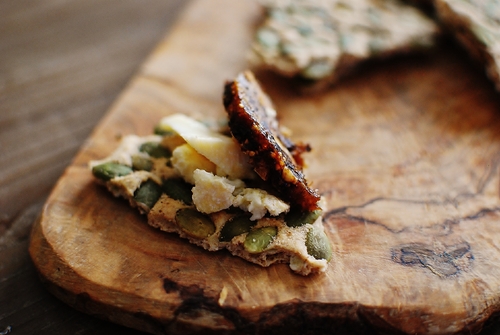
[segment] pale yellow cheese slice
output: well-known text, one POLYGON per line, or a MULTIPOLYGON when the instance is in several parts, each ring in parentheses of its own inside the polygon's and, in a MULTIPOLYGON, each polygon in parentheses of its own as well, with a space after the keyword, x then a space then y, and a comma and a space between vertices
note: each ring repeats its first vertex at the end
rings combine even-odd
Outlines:
POLYGON ((234 138, 223 135, 210 129, 202 123, 182 114, 174 114, 164 118, 160 122, 160 126, 170 128, 181 136, 190 146, 217 166, 217 174, 223 176, 237 179, 252 177, 252 170, 248 162, 248 158, 241 151, 240 146, 234 138))

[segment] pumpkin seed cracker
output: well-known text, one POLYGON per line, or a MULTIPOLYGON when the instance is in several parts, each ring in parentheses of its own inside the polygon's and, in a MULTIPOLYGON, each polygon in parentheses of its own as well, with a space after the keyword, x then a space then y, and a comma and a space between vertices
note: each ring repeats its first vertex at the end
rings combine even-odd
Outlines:
POLYGON ((254 66, 269 69, 287 77, 297 77, 305 79, 314 88, 318 90, 332 84, 355 70, 359 64, 370 58, 381 58, 416 50, 426 49, 433 45, 440 32, 438 25, 417 8, 396 0, 262 0, 264 11, 264 19, 257 29, 251 48, 250 59, 254 66))
MULTIPOLYGON (((271 102, 249 71, 237 77, 236 81, 248 86, 251 92, 258 92, 256 99, 248 102, 257 110, 265 112, 265 122, 260 123, 258 133, 266 133, 266 146, 277 150, 277 142, 282 143, 281 156, 290 149, 292 153, 284 162, 273 160, 271 170, 277 165, 295 171, 292 192, 297 189, 296 185, 312 195, 305 206, 301 206, 296 197, 286 197, 285 201, 278 197, 280 193, 267 179, 258 177, 263 168, 263 161, 252 162, 239 147, 250 138, 237 139, 228 134, 226 128, 214 129, 207 125, 218 122, 201 122, 180 114, 170 115, 161 120, 155 135, 141 137, 134 135, 125 136, 120 146, 107 158, 89 163, 96 181, 106 186, 113 195, 127 199, 130 205, 146 215, 148 224, 163 231, 176 233, 190 242, 210 251, 224 249, 250 262, 266 267, 276 263, 287 263, 295 273, 306 275, 325 271, 333 253, 332 247, 324 230, 322 219, 322 204, 320 196, 308 189, 300 166, 295 165, 293 155, 301 163, 300 155, 304 149, 301 145, 297 146, 280 134, 275 112, 270 113, 271 102), (237 157, 228 161, 228 155, 237 157)), ((240 124, 228 122, 231 132, 236 132, 240 124)), ((285 180, 278 184, 284 191, 288 189, 285 180)), ((245 116, 234 115, 228 110, 232 119, 245 116)), ((259 154, 258 150, 252 153, 259 154)))

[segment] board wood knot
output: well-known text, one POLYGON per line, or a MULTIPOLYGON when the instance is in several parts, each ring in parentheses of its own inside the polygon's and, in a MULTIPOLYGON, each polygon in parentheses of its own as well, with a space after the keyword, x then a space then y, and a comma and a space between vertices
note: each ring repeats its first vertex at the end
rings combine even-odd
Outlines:
POLYGON ((458 275, 463 271, 468 271, 470 268, 474 259, 470 245, 466 242, 456 244, 439 246, 420 243, 405 244, 397 246, 391 250, 392 260, 404 266, 411 266, 424 267, 436 275, 443 278, 458 275))

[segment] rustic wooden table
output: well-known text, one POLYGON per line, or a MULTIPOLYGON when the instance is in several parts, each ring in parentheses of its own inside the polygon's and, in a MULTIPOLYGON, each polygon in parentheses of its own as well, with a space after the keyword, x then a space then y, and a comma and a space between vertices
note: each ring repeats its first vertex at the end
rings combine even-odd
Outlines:
POLYGON ((99 120, 126 85, 137 69, 175 21, 186 2, 181 0, 112 0, 105 1, 8 0, 0 2, 0 333, 10 328, 12 334, 85 334, 138 333, 75 311, 47 293, 38 278, 27 251, 30 228, 54 184, 99 120))
MULTIPOLYGON (((187 2, 180 0, 162 0, 56 1, 7 0, 0 3, 0 266, 0 333, 25 334, 135 334, 139 332, 109 323, 76 311, 50 295, 40 282, 27 251, 30 229, 55 183, 100 119, 127 84, 138 68, 175 21, 187 2)), ((489 321, 482 335, 492 335, 500 332, 499 321, 489 321)))

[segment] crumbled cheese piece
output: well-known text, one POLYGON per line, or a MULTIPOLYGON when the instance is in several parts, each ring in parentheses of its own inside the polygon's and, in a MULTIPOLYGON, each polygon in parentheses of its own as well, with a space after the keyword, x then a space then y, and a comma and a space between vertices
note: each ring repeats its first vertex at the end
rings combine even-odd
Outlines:
POLYGON ((193 187, 193 201, 196 207, 200 212, 211 213, 219 211, 233 206, 238 207, 252 214, 250 220, 257 220, 262 218, 268 211, 271 215, 276 216, 289 210, 289 205, 278 198, 261 189, 245 188, 244 182, 238 179, 233 180, 223 177, 217 176, 209 172, 201 170, 195 170, 193 176, 195 187, 193 187))
POLYGON ((193 194, 193 202, 199 211, 205 213, 211 213, 226 209, 232 205, 234 197, 233 193, 235 189, 243 187, 244 183, 240 180, 230 180, 224 177, 217 176, 209 172, 199 169, 194 171, 193 176, 195 184, 192 190, 193 194))
POLYGON ((193 148, 188 144, 184 144, 177 147, 172 153, 171 162, 173 167, 179 172, 186 182, 193 184, 195 184, 193 177, 193 173, 196 169, 200 169, 215 173, 216 172, 216 168, 215 164, 208 160, 207 158, 200 154, 193 148))
POLYGON ((250 188, 246 188, 234 197, 233 205, 251 213, 252 213, 251 221, 261 219, 268 211, 273 217, 289 210, 289 205, 278 198, 261 189, 250 188))

